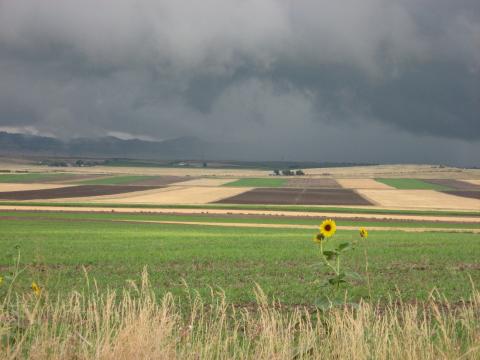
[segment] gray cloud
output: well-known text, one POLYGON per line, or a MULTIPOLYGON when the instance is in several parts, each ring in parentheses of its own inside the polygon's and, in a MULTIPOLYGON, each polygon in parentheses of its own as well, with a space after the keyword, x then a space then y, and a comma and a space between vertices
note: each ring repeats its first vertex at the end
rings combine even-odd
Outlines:
POLYGON ((89 136, 118 132, 161 139, 192 134, 211 141, 220 140, 247 143, 249 150, 238 156, 287 157, 343 161, 448 161, 462 164, 479 163, 480 141, 480 2, 471 0, 347 0, 340 2, 317 0, 208 0, 200 2, 156 0, 79 1, 73 0, 52 0, 45 2, 30 0, 0 0, 0 126, 33 128, 62 137, 89 136))

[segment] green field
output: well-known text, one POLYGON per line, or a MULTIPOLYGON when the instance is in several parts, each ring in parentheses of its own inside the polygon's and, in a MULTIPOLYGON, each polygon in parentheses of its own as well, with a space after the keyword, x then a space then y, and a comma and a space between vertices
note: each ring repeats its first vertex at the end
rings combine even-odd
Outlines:
POLYGON ((75 176, 71 174, 47 173, 12 173, 10 174, 0 174, 0 183, 29 183, 39 181, 43 181, 50 180, 52 181, 57 180, 64 179, 75 176))
MULTIPOLYGON (((147 265, 153 287, 160 294, 170 291, 181 297, 185 295, 184 282, 207 298, 211 287, 224 289, 229 300, 240 304, 253 302, 253 288, 257 282, 269 297, 275 297, 288 304, 313 304, 319 294, 319 282, 326 276, 324 271, 313 266, 318 263, 317 250, 311 239, 316 230, 293 229, 243 228, 208 226, 116 222, 111 220, 148 220, 150 215, 107 214, 15 213, 4 213, 1 220, 0 243, 3 249, 0 255, 0 268, 3 274, 8 272, 17 248, 21 251, 23 272, 17 285, 18 290, 27 289, 32 281, 37 281, 50 293, 64 293, 74 289, 83 291, 86 285, 83 267, 87 270, 90 277, 95 278, 100 289, 123 287, 128 279, 138 279, 143 267, 147 265)), ((471 293, 470 277, 478 287, 480 280, 478 268, 478 255, 480 251, 480 238, 478 234, 462 233, 407 233, 395 231, 371 231, 368 240, 362 245, 368 252, 373 299, 384 299, 399 293, 403 299, 426 299, 433 288, 437 288, 454 302, 471 293)), ((345 265, 360 273, 364 273, 364 254, 361 248, 345 257, 345 265)), ((366 283, 359 283, 349 291, 355 299, 367 296, 366 283)), ((358 236, 357 231, 339 230, 335 242, 351 240, 358 236)), ((179 217, 176 221, 186 221, 186 217, 179 217)))
POLYGON ((286 179, 272 178, 243 178, 223 185, 223 186, 244 187, 280 187, 285 185, 287 181, 286 179))
POLYGON ((153 176, 143 176, 127 175, 124 176, 114 176, 103 178, 80 181, 79 180, 78 184, 87 185, 121 185, 130 184, 141 181, 151 179, 153 176))
POLYGON ((431 183, 417 179, 409 178, 378 178, 374 180, 382 183, 397 189, 408 190, 436 190, 440 191, 453 190, 453 189, 449 187, 431 183))
MULTIPOLYGON (((248 224, 299 225, 311 226, 316 228, 323 218, 304 218, 279 216, 277 217, 256 217, 236 216, 232 215, 228 216, 206 216, 198 214, 135 214, 107 213, 45 212, 4 212, 0 211, 0 217, 6 217, 13 216, 26 219, 71 220, 81 221, 81 220, 104 221, 121 221, 140 222, 144 221, 171 222, 182 222, 215 223, 248 224)), ((461 229, 480 229, 480 222, 472 223, 459 223, 444 221, 376 221, 375 219, 355 220, 343 219, 336 219, 337 226, 353 226, 386 227, 411 228, 440 228, 456 230, 461 229)))

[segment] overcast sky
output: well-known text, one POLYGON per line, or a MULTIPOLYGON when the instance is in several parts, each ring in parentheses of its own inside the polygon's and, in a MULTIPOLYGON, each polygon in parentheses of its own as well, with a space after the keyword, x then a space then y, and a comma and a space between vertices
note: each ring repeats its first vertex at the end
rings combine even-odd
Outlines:
POLYGON ((480 0, 474 0, 167 0, 0 0, 0 128, 63 137, 116 135, 155 139, 195 136, 207 141, 245 144, 245 151, 238 154, 238 158, 338 161, 447 163, 462 165, 480 165, 480 0))

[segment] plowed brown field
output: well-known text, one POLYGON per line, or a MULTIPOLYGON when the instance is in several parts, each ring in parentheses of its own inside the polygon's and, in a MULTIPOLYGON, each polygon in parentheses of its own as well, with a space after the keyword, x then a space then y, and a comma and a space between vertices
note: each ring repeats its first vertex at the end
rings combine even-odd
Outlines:
POLYGON ((289 205, 293 204, 306 205, 371 205, 371 203, 355 192, 348 189, 303 189, 281 188, 257 188, 242 194, 232 197, 217 201, 218 203, 237 204, 268 204, 289 205))
POLYGON ((45 189, 20 191, 0 192, 0 200, 27 200, 48 199, 71 198, 86 197, 117 194, 146 190, 157 188, 152 186, 136 186, 124 185, 120 186, 100 185, 82 185, 78 186, 58 187, 51 189, 45 189))
POLYGON ((342 186, 334 179, 310 178, 297 178, 295 179, 288 179, 286 186, 290 187, 305 188, 311 188, 332 189, 338 189, 342 186))
POLYGON ((459 190, 480 190, 480 184, 476 185, 466 181, 457 180, 453 179, 427 179, 426 182, 438 185, 440 185, 448 187, 452 189, 459 190))
MULTIPOLYGON (((444 193, 456 196, 464 197, 474 199, 479 199, 480 201, 480 191, 476 191, 460 190, 454 190, 452 191, 444 191, 444 193)), ((479 210, 480 208, 480 203, 479 205, 479 210)))

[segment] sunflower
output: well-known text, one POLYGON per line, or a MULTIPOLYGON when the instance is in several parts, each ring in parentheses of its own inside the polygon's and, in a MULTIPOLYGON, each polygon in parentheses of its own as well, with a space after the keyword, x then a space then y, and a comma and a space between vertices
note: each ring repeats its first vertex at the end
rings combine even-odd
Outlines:
POLYGON ((336 222, 330 219, 326 219, 328 220, 323 221, 321 225, 320 226, 320 233, 326 238, 333 236, 336 231, 336 222))
POLYGON ((317 234, 313 237, 313 240, 316 244, 320 244, 325 238, 323 234, 319 233, 317 234))
POLYGON ((362 227, 359 229, 360 237, 365 239, 368 238, 368 231, 363 227, 362 227))
POLYGON ((37 297, 39 297, 41 293, 41 291, 42 291, 40 287, 36 282, 32 282, 31 287, 32 290, 37 297))

